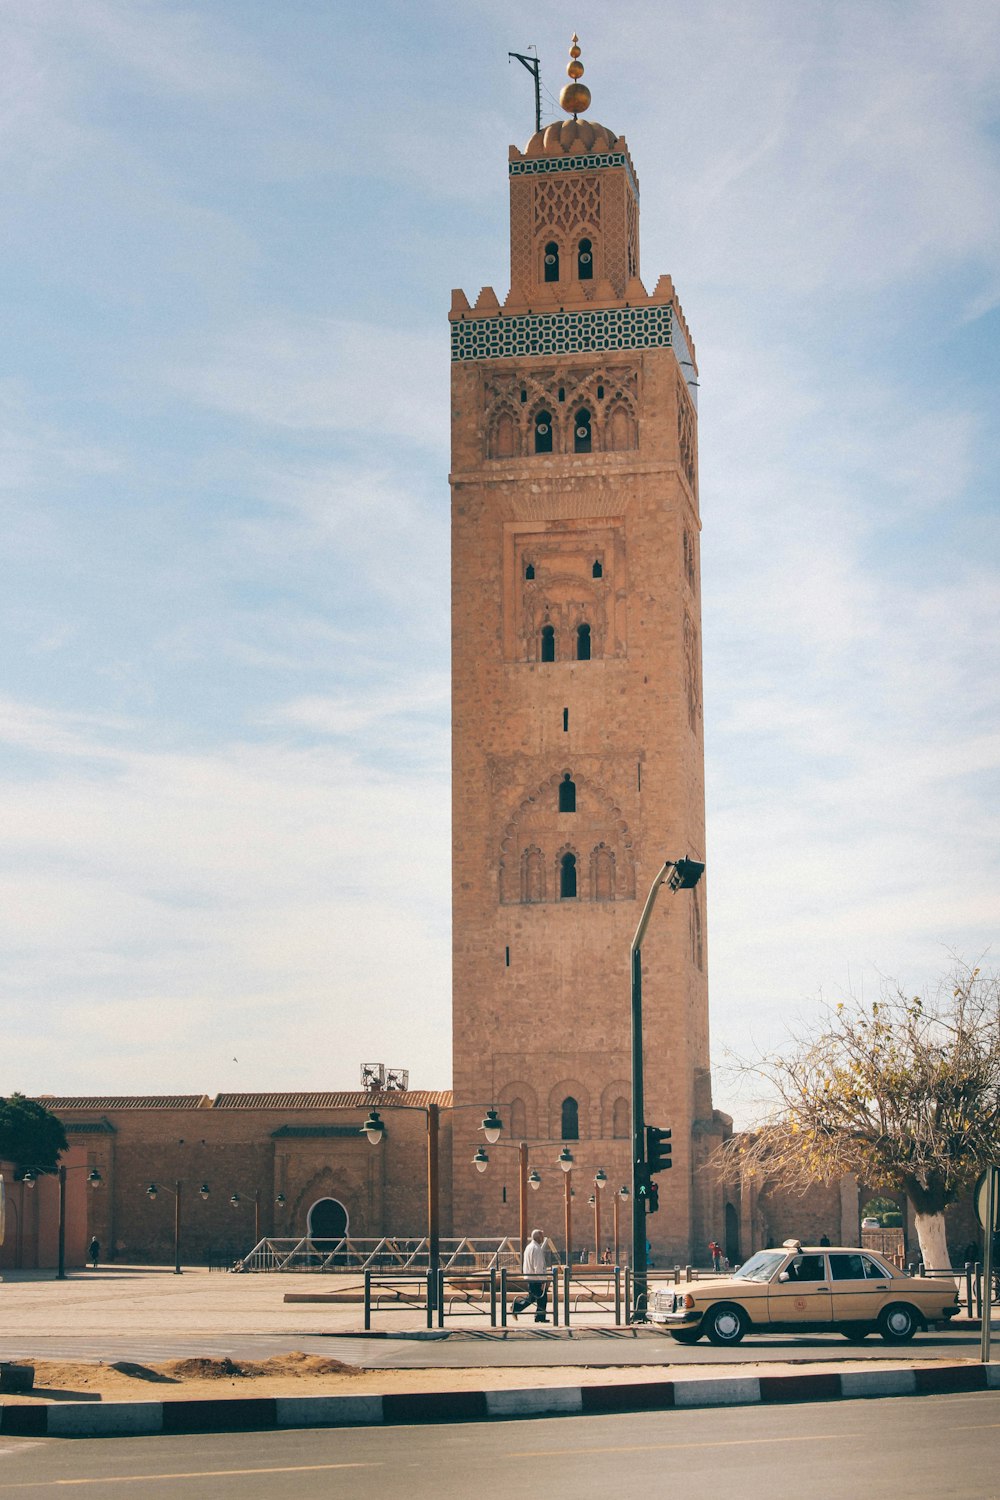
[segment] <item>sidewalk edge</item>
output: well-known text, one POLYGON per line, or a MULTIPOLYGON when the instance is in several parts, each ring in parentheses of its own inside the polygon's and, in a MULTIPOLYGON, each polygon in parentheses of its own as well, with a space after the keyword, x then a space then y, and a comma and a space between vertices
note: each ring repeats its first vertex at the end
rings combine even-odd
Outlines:
POLYGON ((99 1437, 380 1425, 415 1425, 584 1414, 601 1414, 727 1406, 956 1393, 1000 1388, 1000 1363, 827 1373, 771 1375, 478 1391, 392 1393, 381 1395, 262 1397, 115 1403, 74 1402, 0 1406, 0 1435, 26 1437, 99 1437))

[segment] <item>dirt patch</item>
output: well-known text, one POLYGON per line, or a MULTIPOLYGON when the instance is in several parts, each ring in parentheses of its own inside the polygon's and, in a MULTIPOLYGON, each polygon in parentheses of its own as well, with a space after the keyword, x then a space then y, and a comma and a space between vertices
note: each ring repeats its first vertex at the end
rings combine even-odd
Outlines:
MULTIPOLYGON (((111 1364, 46 1361, 19 1361, 35 1364, 35 1388, 31 1394, 2 1396, 0 1405, 61 1401, 114 1402, 260 1396, 375 1394, 542 1388, 612 1383, 624 1385, 658 1379, 718 1378, 746 1375, 787 1373, 785 1366, 688 1365, 667 1370, 660 1367, 633 1365, 402 1369, 366 1369, 322 1357, 293 1352, 259 1362, 216 1358, 193 1358, 146 1365, 124 1362, 111 1364)), ((831 1367, 802 1361, 794 1364, 797 1373, 829 1372, 831 1367)), ((916 1361, 881 1363, 878 1368, 911 1368, 916 1361)), ((839 1370, 872 1367, 849 1363, 835 1366, 839 1370)))
POLYGON ((651 1379, 649 1370, 641 1366, 592 1368, 568 1367, 522 1367, 445 1369, 364 1369, 327 1358, 295 1352, 258 1362, 220 1358, 194 1358, 168 1361, 150 1366, 125 1362, 91 1364, 35 1360, 35 1388, 31 1394, 3 1396, 0 1405, 65 1400, 139 1401, 258 1396, 362 1394, 568 1386, 608 1381, 633 1382, 651 1379))
MULTIPOLYGON (((237 1379, 254 1380, 278 1376, 291 1376, 301 1378, 313 1378, 331 1376, 356 1376, 362 1373, 360 1368, 335 1359, 295 1351, 261 1361, 235 1360, 230 1358, 197 1357, 173 1360, 154 1367, 158 1378, 177 1381, 237 1379)), ((121 1369, 121 1364, 112 1368, 121 1369)))

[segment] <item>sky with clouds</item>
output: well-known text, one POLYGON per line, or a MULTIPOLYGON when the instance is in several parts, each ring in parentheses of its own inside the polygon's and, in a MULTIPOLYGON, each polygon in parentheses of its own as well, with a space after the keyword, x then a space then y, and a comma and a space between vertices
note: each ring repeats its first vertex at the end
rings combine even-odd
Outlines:
MULTIPOLYGON (((672 273, 699 350, 712 1034, 718 1059, 770 1044, 821 995, 876 994, 881 974, 922 990, 959 954, 996 956, 1000 908, 998 385, 1000 334, 1000 10, 989 0, 709 0, 695 7, 425 0, 353 6, 338 0, 10 0, 0 11, 3 361, 0 365, 0 622, 5 670, 0 680, 0 1091, 69 1093, 354 1087, 362 1060, 408 1066, 416 1087, 450 1085, 447 312, 451 287, 507 289, 507 147, 532 133, 531 79, 506 53, 537 45, 550 119, 572 30, 580 33, 595 117, 627 137, 641 180, 644 281, 672 273)), ((715 1101, 743 1122, 752 1106, 721 1067, 715 1101)))

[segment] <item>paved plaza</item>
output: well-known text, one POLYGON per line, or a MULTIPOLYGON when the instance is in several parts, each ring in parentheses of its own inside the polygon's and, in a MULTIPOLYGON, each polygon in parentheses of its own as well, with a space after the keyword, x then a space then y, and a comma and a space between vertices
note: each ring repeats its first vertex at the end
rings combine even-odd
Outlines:
MULTIPOLYGON (((294 1350, 327 1355, 370 1368, 454 1368, 515 1366, 669 1366, 678 1379, 707 1367, 736 1367, 759 1362, 801 1365, 837 1361, 840 1365, 979 1358, 979 1327, 959 1319, 947 1330, 920 1335, 903 1351, 874 1338, 862 1346, 850 1346, 838 1335, 750 1336, 739 1348, 722 1350, 704 1343, 684 1348, 654 1327, 616 1327, 613 1312, 589 1307, 574 1310, 570 1328, 535 1325, 529 1320, 493 1330, 488 1316, 457 1310, 448 1314, 444 1331, 427 1331, 425 1310, 411 1306, 373 1312, 371 1334, 364 1334, 362 1301, 288 1302, 285 1295, 360 1291, 361 1280, 312 1274, 236 1275, 191 1268, 178 1277, 167 1268, 111 1267, 73 1272, 61 1283, 50 1273, 7 1273, 0 1285, 0 1359, 131 1360, 149 1362, 200 1355, 258 1359, 294 1350)), ((994 1310, 994 1347, 1000 1350, 1000 1310, 994 1310)))

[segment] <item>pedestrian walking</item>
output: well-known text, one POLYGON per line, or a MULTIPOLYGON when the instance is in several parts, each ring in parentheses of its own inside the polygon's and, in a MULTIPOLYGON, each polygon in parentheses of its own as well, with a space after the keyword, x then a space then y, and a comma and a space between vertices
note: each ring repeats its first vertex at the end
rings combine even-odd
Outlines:
POLYGON ((717 1273, 721 1271, 721 1264, 722 1256, 721 1247, 714 1240, 709 1243, 708 1248, 712 1261, 713 1270, 717 1273))
POLYGON ((527 1294, 514 1300, 511 1311, 515 1318, 534 1302, 536 1309, 534 1322, 547 1322, 548 1277, 548 1266, 545 1245, 545 1233, 540 1229, 534 1229, 523 1252, 522 1270, 527 1282, 527 1294))
POLYGON ((93 1269, 97 1269, 100 1253, 100 1241, 95 1235, 91 1240, 88 1250, 88 1258, 93 1269))

